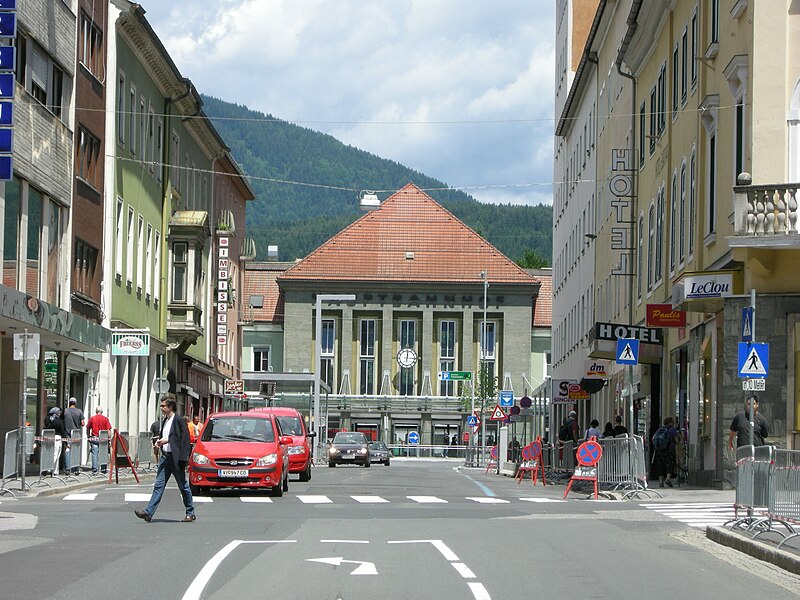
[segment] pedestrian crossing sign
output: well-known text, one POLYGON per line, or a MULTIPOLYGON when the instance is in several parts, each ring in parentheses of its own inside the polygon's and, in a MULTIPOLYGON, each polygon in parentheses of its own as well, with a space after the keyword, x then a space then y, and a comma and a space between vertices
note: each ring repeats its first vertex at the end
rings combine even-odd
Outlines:
POLYGON ((616 363, 634 365, 638 363, 639 347, 639 339, 632 339, 619 338, 617 340, 616 363))
POLYGON ((739 377, 744 378, 766 378, 768 374, 769 362, 769 345, 765 343, 740 342, 738 345, 738 357, 739 377))

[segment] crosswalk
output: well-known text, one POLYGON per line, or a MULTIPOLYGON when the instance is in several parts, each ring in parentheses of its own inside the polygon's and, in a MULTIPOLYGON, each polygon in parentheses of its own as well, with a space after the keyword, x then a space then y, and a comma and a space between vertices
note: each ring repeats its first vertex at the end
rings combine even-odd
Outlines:
POLYGON ((734 509, 731 503, 708 503, 696 502, 694 503, 662 503, 640 504, 644 507, 695 528, 704 528, 708 526, 721 526, 735 517, 734 509))
MULTIPOLYGON (((499 504, 506 505, 516 502, 557 503, 565 503, 565 500, 537 497, 521 497, 510 499, 506 499, 494 497, 469 497, 450 499, 427 495, 412 495, 389 499, 376 495, 356 495, 336 497, 304 494, 300 495, 286 495, 277 502, 298 501, 303 504, 334 504, 346 502, 354 502, 360 504, 388 504, 401 502, 419 504, 446 504, 463 501, 476 504, 499 504)), ((243 503, 273 503, 273 498, 266 496, 247 495, 243 496, 228 496, 216 498, 198 495, 193 497, 194 503, 206 503, 239 501, 243 503)), ((98 500, 99 493, 74 493, 63 496, 63 502, 89 502, 98 500)), ((150 498, 150 493, 125 492, 123 497, 125 502, 147 502, 150 498)))

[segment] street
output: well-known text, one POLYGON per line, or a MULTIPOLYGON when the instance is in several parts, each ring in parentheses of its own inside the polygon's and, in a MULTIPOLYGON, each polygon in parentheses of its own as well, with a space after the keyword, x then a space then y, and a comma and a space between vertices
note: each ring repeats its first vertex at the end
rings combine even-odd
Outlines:
POLYGON ((730 512, 730 493, 675 489, 658 498, 624 502, 588 500, 585 492, 573 493, 563 502, 564 485, 545 488, 484 473, 482 469, 462 469, 456 461, 393 460, 392 466, 315 468, 311 482, 290 481, 289 493, 278 499, 263 493, 229 491, 196 499, 197 522, 181 523, 183 509, 177 489, 171 484, 151 524, 135 518, 133 509, 145 506, 153 479, 138 484, 103 485, 59 495, 0 499, 0 597, 15 600, 48 598, 79 599, 112 594, 134 599, 213 599, 271 597, 346 600, 429 598, 496 600, 540 595, 609 598, 719 598, 744 597, 795 598, 800 591, 800 579, 705 540, 704 522, 721 523, 730 512))

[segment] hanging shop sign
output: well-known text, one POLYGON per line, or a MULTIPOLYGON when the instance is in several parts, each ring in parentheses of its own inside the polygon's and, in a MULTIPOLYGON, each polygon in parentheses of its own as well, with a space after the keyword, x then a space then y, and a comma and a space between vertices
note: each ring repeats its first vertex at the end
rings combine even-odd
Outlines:
POLYGON ((646 322, 648 327, 670 327, 677 328, 686 327, 686 312, 681 310, 674 309, 671 304, 646 304, 646 322))
POLYGON ((118 356, 149 356, 150 342, 150 337, 149 332, 133 330, 125 331, 112 331, 111 354, 118 356))
POLYGON ((227 345, 228 339, 227 313, 231 290, 229 290, 230 259, 229 255, 230 245, 230 238, 226 232, 218 232, 217 253, 217 282, 215 303, 216 313, 216 340, 218 346, 227 345))

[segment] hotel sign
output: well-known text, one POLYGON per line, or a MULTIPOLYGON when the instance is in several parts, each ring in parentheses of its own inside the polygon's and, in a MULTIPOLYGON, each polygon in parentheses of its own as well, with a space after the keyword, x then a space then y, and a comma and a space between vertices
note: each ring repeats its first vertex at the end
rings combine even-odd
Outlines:
POLYGON ((620 251, 619 263, 610 270, 613 275, 633 277, 633 254, 635 240, 631 239, 631 230, 632 216, 631 211, 633 192, 633 178, 632 155, 629 149, 612 149, 611 177, 609 181, 609 190, 614 197, 610 203, 613 210, 616 223, 611 226, 611 249, 620 251))
POLYGON ((686 312, 679 310, 673 308, 671 304, 647 304, 646 309, 646 322, 648 327, 668 327, 679 328, 686 327, 686 312))

